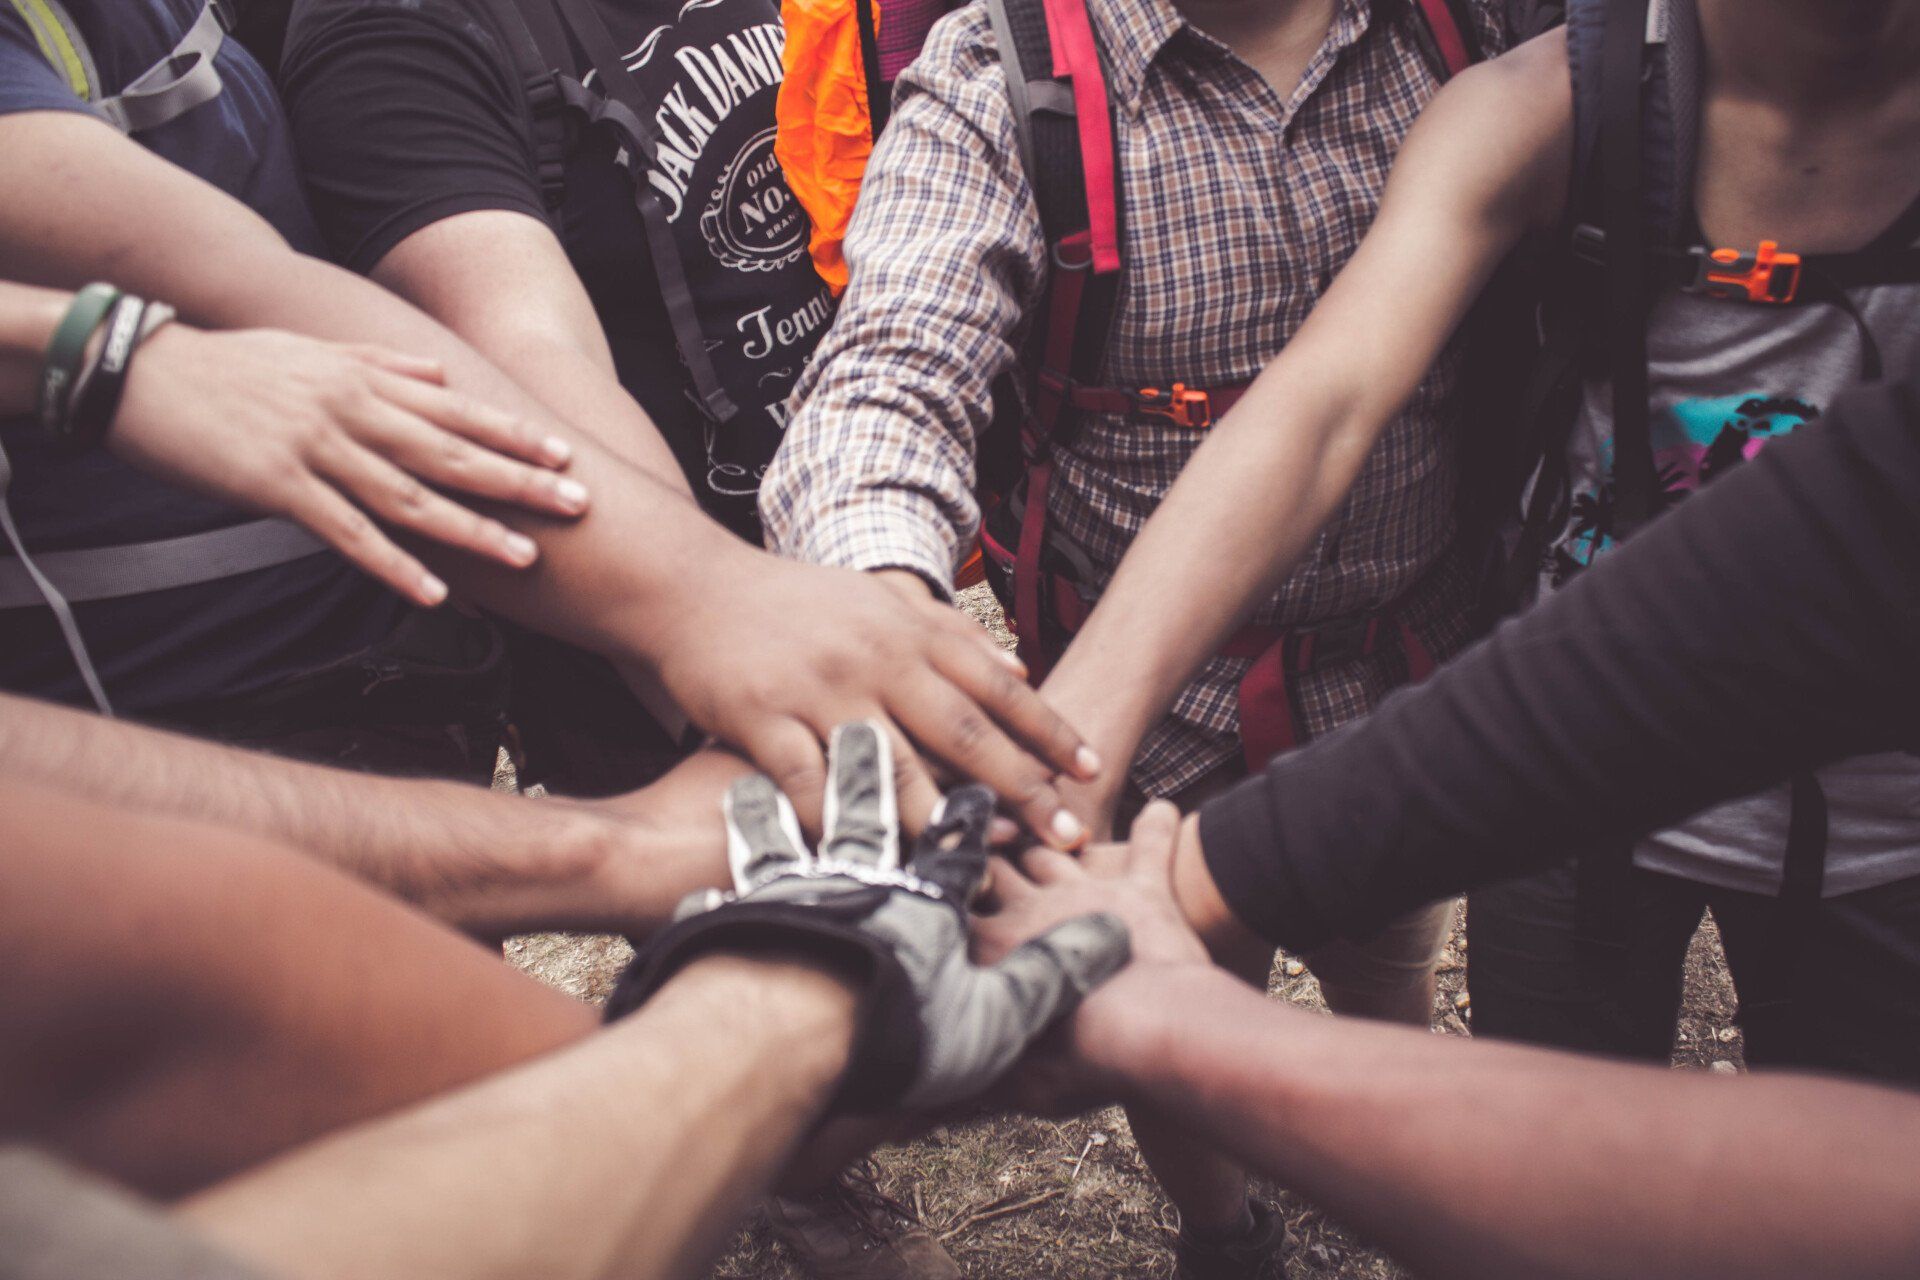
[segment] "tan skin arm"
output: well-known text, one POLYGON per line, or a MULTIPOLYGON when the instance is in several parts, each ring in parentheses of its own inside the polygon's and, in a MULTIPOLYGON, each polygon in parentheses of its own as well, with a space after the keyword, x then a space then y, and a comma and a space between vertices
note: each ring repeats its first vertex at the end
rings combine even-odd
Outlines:
MULTIPOLYGON (((1193 675, 1263 598, 1285 579, 1345 498, 1381 433, 1414 392, 1499 262, 1526 230, 1556 217, 1570 162, 1571 108, 1562 37, 1556 32, 1459 76, 1436 97, 1411 132, 1394 166, 1376 223, 1304 325, 1201 446, 1129 550, 1106 593, 1042 690, 1051 703, 1085 732, 1104 759, 1124 761, 1193 675)), ((1075 796, 1098 829, 1106 827, 1122 781, 1118 768, 1075 796)))
POLYGON ((848 1060, 857 1003, 850 987, 823 971, 793 963, 718 957, 693 963, 638 1012, 581 1043, 472 1087, 314 1144, 187 1202, 183 1218, 212 1240, 279 1277, 542 1277, 553 1280, 619 1276, 653 1280, 701 1274, 752 1197, 763 1192, 819 1114, 848 1060))
POLYGON ((1689 1280, 1700 1275, 1785 1280, 1811 1276, 1909 1277, 1920 1267, 1920 1104, 1910 1092, 1779 1072, 1733 1080, 1454 1037, 1288 1008, 1207 964, 1166 891, 1174 812, 1154 804, 1137 821, 1131 846, 1099 845, 1077 860, 1043 849, 994 869, 1000 913, 976 919, 976 950, 990 960, 1057 921, 1106 910, 1128 923, 1136 962, 1083 1002, 1058 1053, 1033 1064, 1018 1093, 1047 1109, 1117 1098, 1167 1109, 1196 1140, 1212 1141, 1387 1247, 1418 1275, 1476 1280, 1689 1280))
MULTIPOLYGON (((372 270, 372 278, 447 326, 564 421, 580 425, 609 447, 677 491, 688 492, 682 471, 649 416, 618 382, 611 350, 591 302, 550 227, 525 214, 499 209, 456 214, 413 233, 390 250, 372 270)), ((671 350, 658 354, 666 363, 678 359, 671 350)))
MULTIPOLYGON (((912 602, 865 575, 778 560, 752 549, 703 516, 688 498, 565 424, 446 329, 374 283, 293 251, 262 219, 216 189, 145 151, 98 120, 70 113, 28 112, 0 119, 0 149, 9 170, 37 178, 0 187, 0 272, 66 289, 100 278, 178 306, 189 321, 211 328, 269 326, 338 341, 370 342, 437 361, 451 389, 509 412, 572 445, 571 473, 597 498, 589 515, 568 524, 489 507, 488 514, 538 540, 540 556, 530 569, 513 569, 417 549, 457 589, 489 608, 616 660, 663 686, 694 723, 747 753, 796 798, 803 821, 817 825, 825 739, 837 723, 874 717, 895 726, 903 811, 912 825, 923 821, 939 797, 922 755, 989 784, 1036 830, 1055 840, 1056 772, 1090 780, 1077 734, 1018 679, 976 624, 934 602, 912 602)), ((375 527, 361 512, 341 515, 340 537, 365 538, 375 527)), ((428 490, 411 481, 396 499, 423 502, 428 490)))

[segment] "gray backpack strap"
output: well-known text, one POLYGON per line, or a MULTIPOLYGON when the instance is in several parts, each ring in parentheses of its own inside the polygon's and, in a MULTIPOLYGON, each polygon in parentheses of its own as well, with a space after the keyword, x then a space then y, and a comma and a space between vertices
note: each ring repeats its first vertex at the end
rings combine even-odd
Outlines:
MULTIPOLYGON (((111 717, 114 713, 84 642, 68 601, 28 555, 6 499, 12 476, 11 464, 4 447, 0 447, 0 527, 18 560, 16 565, 0 565, 0 597, 5 596, 9 571, 24 582, 31 596, 23 604, 45 603, 52 609, 65 642, 92 700, 102 714, 111 717)), ((0 608, 6 607, 6 599, 0 598, 0 608)))
POLYGON ((120 93, 92 105, 122 132, 135 134, 157 128, 218 96, 223 86, 214 60, 233 22, 224 0, 207 0, 193 25, 168 56, 129 83, 120 93))
POLYGON ((0 561, 0 609, 35 605, 47 600, 38 583, 44 578, 68 601, 82 602, 127 597, 220 580, 328 552, 329 547, 304 528, 284 519, 268 518, 175 538, 100 548, 45 552, 38 556, 38 570, 29 571, 24 556, 17 565, 0 561))
POLYGON ((193 24, 167 56, 132 80, 119 94, 106 96, 90 52, 77 26, 58 0, 14 0, 14 7, 33 30, 44 54, 81 98, 122 133, 135 134, 154 129, 219 96, 223 86, 214 60, 235 22, 230 0, 206 0, 193 24))

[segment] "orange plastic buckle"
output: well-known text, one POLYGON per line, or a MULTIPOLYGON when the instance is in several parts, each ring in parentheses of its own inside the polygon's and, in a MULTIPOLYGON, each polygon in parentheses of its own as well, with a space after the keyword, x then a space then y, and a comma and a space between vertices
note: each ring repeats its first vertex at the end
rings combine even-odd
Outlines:
POLYGON ((1728 300, 1775 304, 1792 303, 1797 296, 1801 275, 1801 257, 1796 253, 1780 251, 1776 241, 1762 241, 1751 256, 1729 247, 1711 250, 1696 249, 1697 268, 1695 280, 1688 291, 1728 300))
POLYGON ((1204 390, 1189 388, 1184 384, 1175 382, 1169 391, 1146 387, 1136 393, 1138 406, 1141 412, 1167 417, 1181 427, 1192 429, 1209 428, 1213 422, 1210 394, 1204 390))

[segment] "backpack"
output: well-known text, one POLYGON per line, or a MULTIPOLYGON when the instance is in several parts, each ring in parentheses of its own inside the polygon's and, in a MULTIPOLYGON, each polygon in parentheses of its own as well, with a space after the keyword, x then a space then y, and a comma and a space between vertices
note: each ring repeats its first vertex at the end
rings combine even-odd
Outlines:
MULTIPOLYGON (((67 647, 99 712, 111 716, 113 711, 72 612, 71 603, 139 594, 204 583, 285 564, 329 549, 301 526, 279 518, 257 519, 201 533, 140 544, 56 551, 30 557, 5 501, 13 470, 4 450, 0 448, 0 528, 13 552, 13 561, 0 560, 0 609, 46 605, 53 611, 67 647)), ((232 0, 206 0, 192 24, 167 56, 131 80, 119 94, 107 95, 83 35, 58 0, 10 0, 51 66, 93 111, 122 132, 134 136, 157 128, 218 97, 223 87, 215 59, 237 20, 232 0)))
MULTIPOLYGON (((1670 288, 1748 306, 1838 306, 1850 315, 1864 336, 1862 380, 1879 378, 1882 364, 1871 333, 1843 290, 1866 284, 1920 284, 1920 251, 1910 247, 1803 256, 1767 240, 1748 250, 1695 243, 1691 214, 1702 92, 1702 41, 1692 0, 1569 0, 1565 8, 1574 109, 1574 157, 1567 223, 1547 267, 1539 317, 1543 340, 1527 397, 1528 458, 1539 467, 1506 576, 1507 602, 1523 599, 1536 578, 1549 542, 1566 521, 1570 493, 1564 463, 1583 378, 1602 375, 1610 380, 1614 423, 1614 537, 1624 539, 1659 512, 1664 500, 1653 455, 1646 324, 1655 291, 1670 288)), ((1797 951, 1821 898, 1828 835, 1826 797, 1810 772, 1791 780, 1791 808, 1775 936, 1767 967, 1742 999, 1743 1016, 1778 1016, 1789 1006, 1797 951)), ((1577 863, 1579 928, 1586 942, 1609 952, 1624 947, 1631 891, 1631 847, 1583 857, 1577 863)))
MULTIPOLYGON (((1032 677, 1041 679, 1091 609, 1094 566, 1076 544, 1048 523, 1046 498, 1056 449, 1071 441, 1081 412, 1141 412, 1203 430, 1238 399, 1245 387, 1109 387, 1098 382, 1124 271, 1120 174, 1100 40, 1084 0, 986 0, 1020 149, 1053 264, 1019 376, 1004 377, 994 390, 994 418, 979 442, 977 490, 984 516, 974 560, 1001 601, 1032 677)), ((884 126, 894 78, 917 51, 934 19, 957 5, 944 0, 786 0, 789 75, 782 92, 779 152, 793 188, 813 219, 815 264, 835 287, 846 282, 840 247, 873 139, 884 126)), ((1411 630, 1385 613, 1305 634, 1253 627, 1232 638, 1222 655, 1256 659, 1240 694, 1245 758, 1254 766, 1301 740, 1289 679, 1324 661, 1367 653, 1398 638, 1416 680, 1433 665, 1411 630)), ((1482 56, 1462 0, 1381 0, 1383 20, 1404 22, 1442 82, 1482 56)))

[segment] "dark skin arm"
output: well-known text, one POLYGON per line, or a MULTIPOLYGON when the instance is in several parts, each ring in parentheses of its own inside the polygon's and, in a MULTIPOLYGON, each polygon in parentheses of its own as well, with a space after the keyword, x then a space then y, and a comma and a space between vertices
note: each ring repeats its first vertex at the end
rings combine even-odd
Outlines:
POLYGON ((1078 860, 1042 850, 994 871, 1001 911, 976 925, 976 949, 991 958, 1053 923, 1091 911, 1110 911, 1128 923, 1137 962, 1081 1005, 1062 1053, 1028 1077, 1029 1102, 1122 1098, 1170 1110, 1196 1135, 1315 1200, 1424 1276, 1524 1280, 1685 1280, 1704 1275, 1789 1280, 1815 1275, 1900 1278, 1920 1269, 1920 1103, 1910 1093, 1782 1072, 1728 1080, 1520 1047, 1458 1040, 1278 1005, 1206 960, 1169 891, 1177 814, 1157 803, 1137 821, 1132 846, 1100 845, 1078 860))
MULTIPOLYGON (((1049 832, 1059 807, 1055 771, 1092 777, 1075 732, 1026 688, 977 626, 931 601, 911 602, 860 574, 784 562, 750 549, 701 514, 691 500, 562 422, 442 326, 371 282, 291 250, 266 222, 217 190, 146 152, 100 121, 74 114, 35 112, 0 119, 0 148, 11 172, 36 174, 36 181, 9 183, 0 205, 0 269, 13 278, 67 289, 100 277, 177 306, 188 321, 212 328, 268 326, 339 341, 374 343, 436 361, 454 390, 522 418, 573 448, 570 473, 598 497, 592 514, 568 524, 496 509, 488 513, 537 540, 541 557, 531 569, 515 570, 419 549, 427 563, 459 591, 489 608, 617 660, 624 670, 661 685, 695 723, 748 754, 796 797, 820 795, 825 736, 841 721, 879 717, 899 735, 903 810, 917 821, 930 812, 938 794, 921 755, 990 783, 1036 831, 1049 832)), ((373 523, 357 510, 339 513, 338 539, 360 544, 375 536, 373 523)), ((427 488, 410 480, 393 495, 403 509, 428 500, 427 488)), ((802 800, 802 818, 817 822, 812 800, 802 800)))
POLYGON ((591 302, 551 228, 525 214, 501 209, 458 214, 427 226, 394 246, 371 271, 372 278, 440 321, 564 421, 581 424, 615 450, 676 491, 687 492, 685 477, 652 421, 618 381, 611 351, 591 302))

